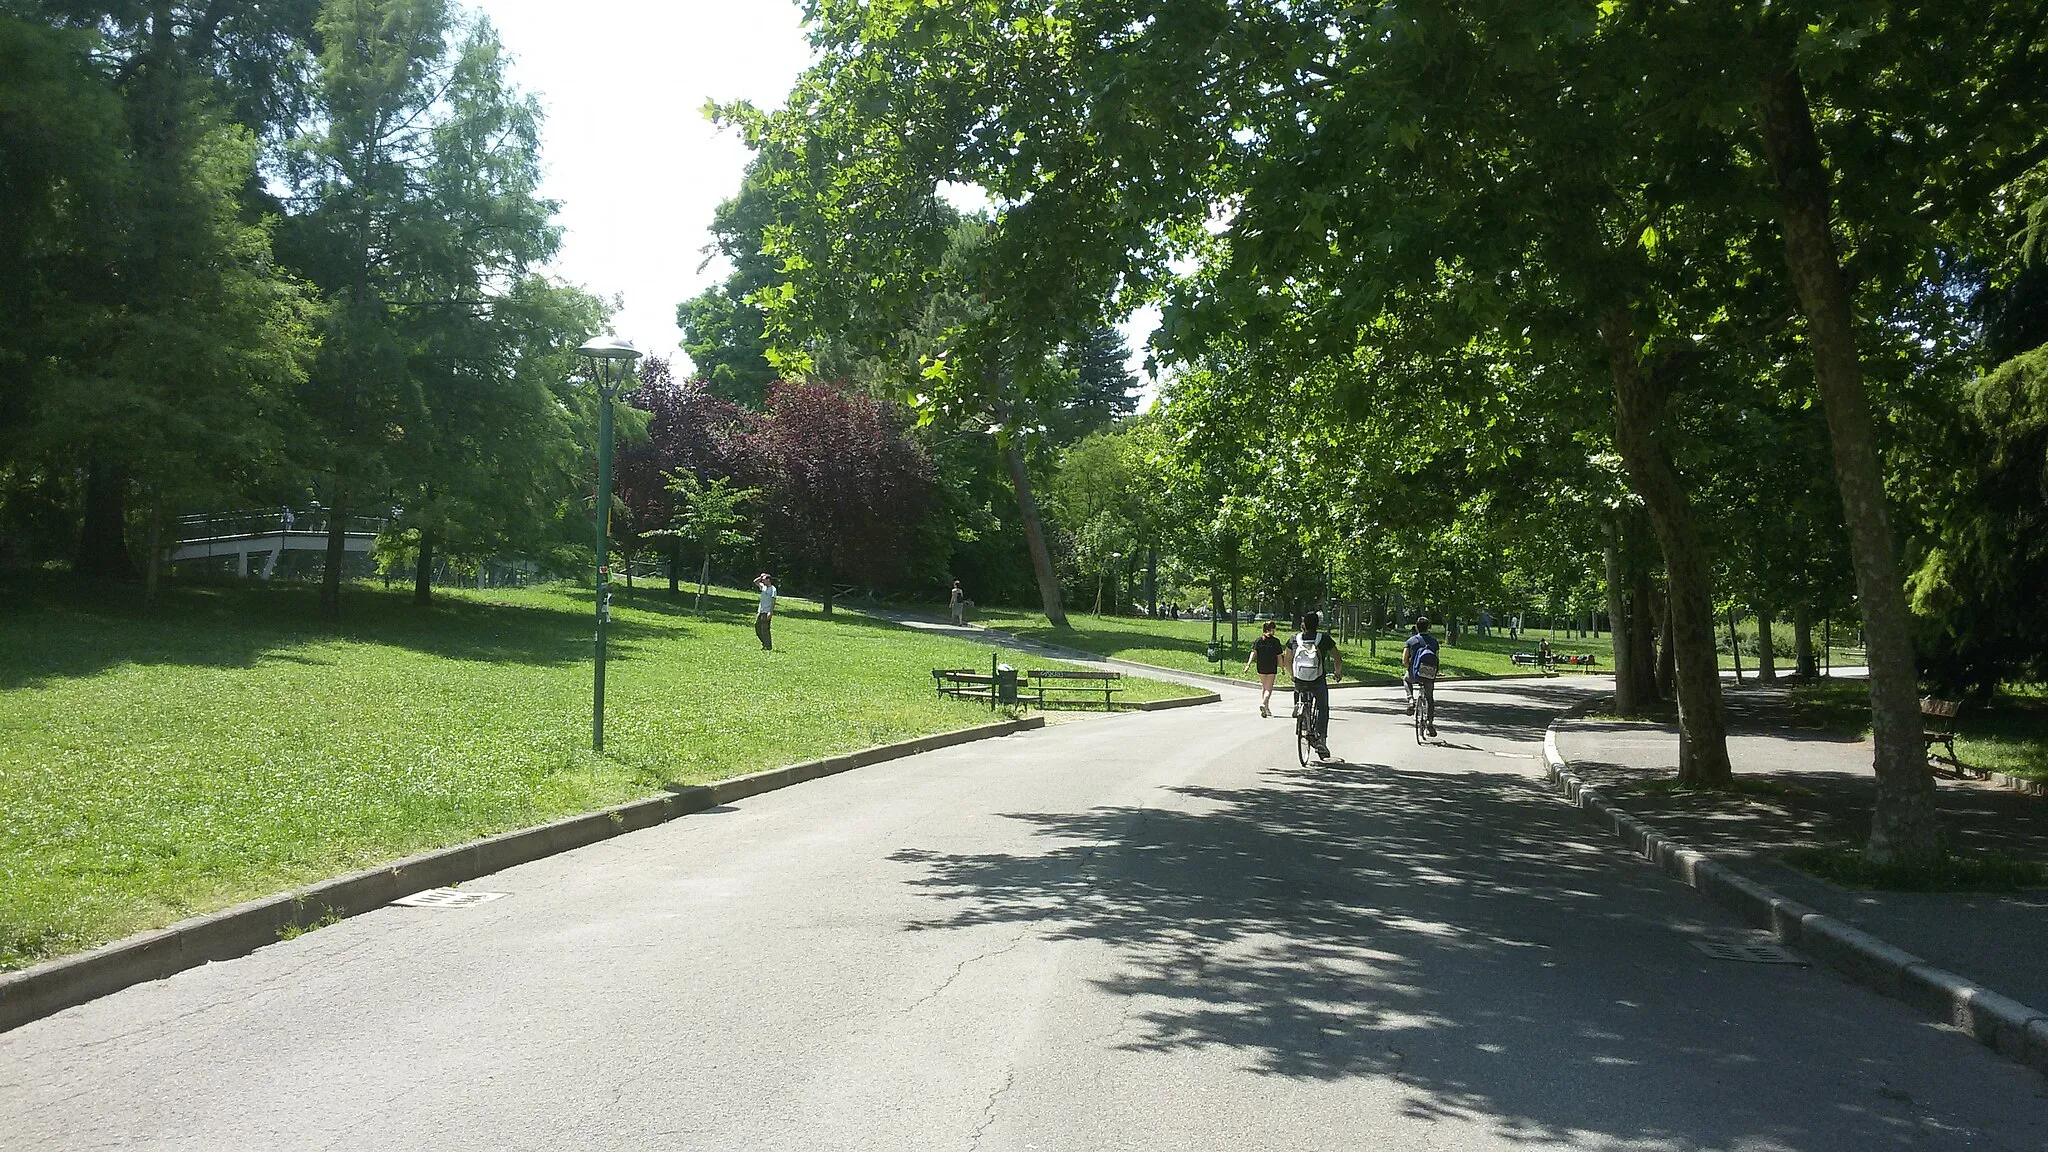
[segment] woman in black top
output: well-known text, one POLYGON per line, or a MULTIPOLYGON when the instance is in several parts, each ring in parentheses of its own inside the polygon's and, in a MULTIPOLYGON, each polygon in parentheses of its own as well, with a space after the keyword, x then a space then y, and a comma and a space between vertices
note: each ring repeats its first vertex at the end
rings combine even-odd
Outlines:
POLYGON ((1245 666, 1248 671, 1256 660, 1262 692, 1260 711, 1262 717, 1270 717, 1270 699, 1273 692, 1281 654, 1284 650, 1284 645, 1275 634, 1275 622, 1268 621, 1264 624, 1262 636, 1254 641, 1245 666))

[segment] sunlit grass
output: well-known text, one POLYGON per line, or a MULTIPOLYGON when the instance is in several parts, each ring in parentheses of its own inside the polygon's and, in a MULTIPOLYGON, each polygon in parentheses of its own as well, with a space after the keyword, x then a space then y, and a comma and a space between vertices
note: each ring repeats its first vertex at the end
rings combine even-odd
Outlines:
MULTIPOLYGON (((401 594, 351 587, 339 627, 317 621, 313 590, 296 585, 172 588, 154 609, 126 591, 84 597, 50 581, 0 583, 0 969, 13 968, 237 901, 375 863, 689 784, 988 721, 988 709, 936 698, 929 670, 988 665, 993 649, 843 613, 828 621, 807 603, 785 600, 771 654, 755 642, 751 598, 722 593, 702 620, 659 592, 617 602, 608 677, 606 755, 591 753, 592 594, 576 589, 439 593, 435 607, 418 610, 401 594)), ((1134 678, 1126 700, 1186 695, 1192 690, 1134 678)))

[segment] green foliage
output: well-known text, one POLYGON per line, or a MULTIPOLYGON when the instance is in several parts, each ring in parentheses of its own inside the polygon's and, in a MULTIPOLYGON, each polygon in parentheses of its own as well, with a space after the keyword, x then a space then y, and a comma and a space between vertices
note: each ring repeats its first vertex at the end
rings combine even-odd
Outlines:
POLYGON ((702 558, 697 607, 702 611, 707 590, 708 576, 715 552, 743 547, 754 542, 754 538, 736 530, 746 519, 741 507, 761 494, 759 488, 737 488, 729 478, 715 477, 707 482, 691 470, 679 469, 667 473, 667 490, 673 499, 675 510, 668 528, 655 534, 688 541, 696 545, 702 558))

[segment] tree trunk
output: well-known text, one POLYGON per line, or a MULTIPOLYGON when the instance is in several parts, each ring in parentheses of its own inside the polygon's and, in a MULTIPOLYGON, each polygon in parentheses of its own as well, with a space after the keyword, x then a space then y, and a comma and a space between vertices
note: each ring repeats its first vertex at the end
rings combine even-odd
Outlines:
POLYGON ((75 575, 88 578, 133 581, 137 576, 137 570, 126 542, 126 472, 123 468, 96 460, 89 463, 86 478, 84 516, 74 570, 75 575))
POLYGON ((333 503, 327 510, 329 520, 325 553, 325 561, 319 603, 320 615, 330 621, 339 620, 342 571, 346 554, 346 518, 343 512, 345 494, 337 490, 333 503))
POLYGON ((1765 151, 1775 172, 1786 262, 1807 322, 1807 341, 1827 422, 1865 629, 1878 793, 1866 852, 1874 863, 1888 864, 1940 858, 1944 849, 1935 809, 1935 789, 1921 739, 1917 675, 1903 582, 1889 520, 1876 435, 1856 342, 1850 292, 1832 237, 1832 190, 1800 76, 1788 50, 1763 80, 1758 116, 1765 151))
POLYGON ((1629 641, 1631 622, 1628 616, 1623 531, 1618 521, 1610 521, 1607 527, 1609 537, 1605 551, 1605 583, 1614 643, 1615 710, 1623 716, 1638 715, 1644 706, 1638 695, 1639 680, 1635 664, 1635 652, 1629 641))
POLYGON ((1052 627, 1063 629, 1071 627, 1062 605, 1061 587, 1050 557, 1037 505, 1032 493, 1027 467, 1020 447, 1011 437, 1000 447, 1012 484, 1029 551, 1041 596, 1044 613, 1052 627))
POLYGON ((157 593, 164 550, 162 541, 163 513, 160 492, 153 495, 149 519, 148 552, 146 570, 145 603, 154 603, 157 593))
POLYGON ((1777 678, 1772 621, 1774 610, 1759 597, 1752 605, 1758 621, 1759 637, 1757 652, 1757 677, 1760 683, 1773 683, 1777 678))
POLYGON ((432 599, 432 566, 435 556, 435 541, 431 533, 422 529, 415 572, 413 602, 416 606, 430 606, 432 599))
POLYGON ((667 570, 668 594, 672 600, 679 597, 680 583, 680 566, 681 548, 679 539, 672 539, 670 543, 667 570))
POLYGON ((1716 647, 1710 579, 1704 550, 1683 481, 1665 443, 1668 383, 1646 372, 1638 359, 1633 324, 1625 305, 1611 303, 1599 316, 1600 335, 1608 353, 1615 394, 1616 437, 1635 490, 1642 496, 1665 559, 1675 654, 1680 737, 1678 780, 1692 786, 1725 787, 1732 782, 1716 647))
POLYGON ((1158 575, 1158 550, 1156 544, 1148 547, 1147 591, 1148 611, 1151 618, 1157 619, 1159 614, 1158 609, 1157 583, 1158 575))
POLYGON ((1794 606, 1793 614, 1796 675, 1804 680, 1817 677, 1817 668, 1811 634, 1812 624, 1810 607, 1802 601, 1794 606))
POLYGON ((703 549, 703 553, 696 604, 697 614, 702 615, 708 588, 708 581, 712 555, 708 542, 703 549))
POLYGON ((1655 682, 1659 701, 1675 699, 1676 685, 1675 647, 1671 614, 1671 599, 1667 589, 1659 598, 1657 613, 1659 638, 1655 682))
POLYGON ((1655 638, 1658 627, 1655 592, 1650 572, 1638 543, 1642 530, 1639 519, 1631 515, 1623 538, 1629 545, 1625 552, 1631 589, 1629 597, 1630 645, 1633 657, 1635 695, 1644 713, 1649 712, 1653 704, 1660 699, 1657 668, 1658 662, 1655 638))

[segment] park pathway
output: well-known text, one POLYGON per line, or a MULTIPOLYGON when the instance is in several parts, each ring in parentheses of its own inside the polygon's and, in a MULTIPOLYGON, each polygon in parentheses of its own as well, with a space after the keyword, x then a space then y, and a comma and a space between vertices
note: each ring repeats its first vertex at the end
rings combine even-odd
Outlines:
POLYGON ((1331 742, 1344 762, 1299 768, 1285 719, 1261 721, 1242 693, 1209 708, 1106 717, 896 761, 767 795, 486 878, 470 886, 505 898, 462 910, 384 909, 230 961, 129 990, 0 1036, 0 1146, 12 1151, 83 1148, 914 1150, 1296 1149, 2037 1150, 2048 1146, 2048 1099, 2039 1076, 1817 968, 1711 960, 1694 941, 1753 938, 1717 908, 1632 858, 1540 785, 1538 756, 1544 724, 1599 681, 1446 685, 1443 747, 1416 748, 1389 690, 1341 695, 1331 742))

